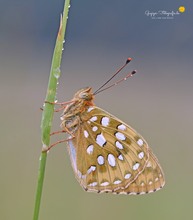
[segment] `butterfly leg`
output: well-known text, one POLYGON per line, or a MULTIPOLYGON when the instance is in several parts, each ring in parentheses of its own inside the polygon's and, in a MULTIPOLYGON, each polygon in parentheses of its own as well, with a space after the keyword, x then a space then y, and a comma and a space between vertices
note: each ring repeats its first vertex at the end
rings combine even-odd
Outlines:
MULTIPOLYGON (((59 111, 64 110, 65 106, 62 107, 54 110, 54 112, 61 112, 59 111)), ((39 109, 42 111, 45 109, 41 108, 39 109)))
MULTIPOLYGON (((45 101, 45 103, 56 105, 58 105, 63 106, 59 108, 54 110, 54 112, 61 112, 59 111, 64 110, 65 106, 69 104, 74 102, 75 101, 61 102, 53 102, 45 101)), ((42 107, 41 110, 43 110, 42 107)))
POLYGON ((62 130, 51 133, 50 135, 53 135, 61 133, 67 133, 71 136, 69 138, 62 140, 56 142, 51 145, 47 148, 42 150, 42 151, 46 152, 50 150, 52 148, 58 144, 71 140, 74 138, 75 138, 75 137, 72 132, 70 132, 66 127, 65 130, 62 130))
POLYGON ((58 144, 65 142, 66 142, 73 139, 75 137, 73 136, 74 137, 70 136, 72 137, 62 140, 58 141, 49 146, 47 149, 43 149, 44 152, 47 152, 52 148, 58 144))
POLYGON ((71 136, 74 137, 73 133, 69 131, 69 129, 65 127, 65 129, 57 131, 51 133, 50 136, 57 134, 63 133, 67 133, 71 136))
POLYGON ((51 133, 50 136, 57 134, 64 133, 67 131, 65 130, 59 130, 61 131, 56 131, 51 133))
POLYGON ((61 112, 59 111, 64 110, 65 106, 62 107, 54 110, 54 112, 61 112))
POLYGON ((62 105, 60 106, 67 105, 74 102, 75 101, 62 102, 53 102, 45 101, 45 103, 56 105, 62 105))

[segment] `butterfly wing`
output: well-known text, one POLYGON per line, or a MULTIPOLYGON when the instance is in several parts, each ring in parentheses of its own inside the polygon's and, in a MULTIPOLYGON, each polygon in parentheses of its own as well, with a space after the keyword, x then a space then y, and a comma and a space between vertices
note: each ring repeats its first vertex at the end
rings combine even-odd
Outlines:
MULTIPOLYGON (((134 189, 135 184, 138 184, 138 179, 140 176, 147 177, 151 171, 149 172, 146 167, 148 166, 149 158, 153 158, 152 163, 155 167, 157 161, 153 157, 147 144, 143 137, 136 132, 136 131, 126 124, 107 112, 97 107, 93 106, 87 109, 87 111, 81 114, 81 124, 74 134, 75 138, 69 141, 68 142, 68 147, 73 167, 76 177, 81 185, 85 190, 97 192, 124 192, 124 190, 129 188, 132 185, 134 189)), ((138 191, 136 190, 132 192, 138 191)))
POLYGON ((128 194, 139 195, 154 192, 160 190, 165 185, 165 181, 163 172, 161 167, 157 159, 150 149, 149 150, 150 156, 147 164, 144 170, 143 171, 134 182, 131 183, 126 189, 122 190, 118 190, 117 189, 116 194, 128 194))

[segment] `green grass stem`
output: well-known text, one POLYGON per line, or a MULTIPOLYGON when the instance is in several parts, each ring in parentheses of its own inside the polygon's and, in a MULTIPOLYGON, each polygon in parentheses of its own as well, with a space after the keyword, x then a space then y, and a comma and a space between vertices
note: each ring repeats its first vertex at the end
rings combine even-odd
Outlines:
MULTIPOLYGON (((39 218, 40 205, 41 201, 43 185, 45 171, 47 156, 46 148, 50 145, 50 134, 52 123, 54 111, 54 105, 47 103, 45 103, 42 115, 41 128, 41 129, 42 151, 40 156, 39 165, 38 180, 36 194, 34 211, 33 220, 38 220, 39 218)), ((61 73, 60 69, 62 56, 63 45, 67 22, 69 9, 70 7, 70 0, 65 0, 64 8, 63 12, 63 16, 61 15, 60 25, 57 37, 54 51, 53 55, 51 68, 46 97, 45 100, 50 102, 54 102, 56 97, 56 95, 57 83, 61 73)))

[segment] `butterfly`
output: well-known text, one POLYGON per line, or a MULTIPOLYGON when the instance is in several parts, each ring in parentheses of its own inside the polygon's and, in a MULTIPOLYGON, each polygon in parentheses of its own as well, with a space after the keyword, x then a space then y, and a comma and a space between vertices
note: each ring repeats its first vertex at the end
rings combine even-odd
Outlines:
MULTIPOLYGON (((84 190, 91 192, 103 193, 126 194, 131 194, 136 195, 154 192, 162 188, 165 183, 163 171, 156 157, 143 137, 127 124, 104 110, 96 106, 93 101, 95 96, 106 83, 96 92, 94 94, 91 87, 83 88, 76 92, 72 100, 65 107, 62 115, 61 116, 61 129, 68 134, 67 145, 72 165, 76 178, 84 190)), ((135 72, 133 71, 128 77, 133 75, 135 72)), ((117 71, 118 73, 121 68, 117 71)))

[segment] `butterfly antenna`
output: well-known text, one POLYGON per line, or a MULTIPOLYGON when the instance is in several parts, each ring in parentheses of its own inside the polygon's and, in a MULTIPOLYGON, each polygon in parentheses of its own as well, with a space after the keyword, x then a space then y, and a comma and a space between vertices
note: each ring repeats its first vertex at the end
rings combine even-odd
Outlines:
POLYGON ((99 91, 94 93, 94 95, 95 95, 110 88, 117 85, 123 81, 127 80, 128 78, 134 75, 137 71, 135 70, 131 71, 133 72, 128 73, 125 77, 111 85, 99 91))
MULTIPOLYGON (((118 69, 112 77, 108 80, 98 89, 94 92, 94 95, 98 94, 98 93, 107 89, 108 88, 101 90, 109 81, 110 81, 123 69, 124 69, 127 64, 133 59, 131 58, 127 58, 127 59, 124 65, 118 69)), ((112 86, 113 85, 109 86, 112 87, 112 86)))

